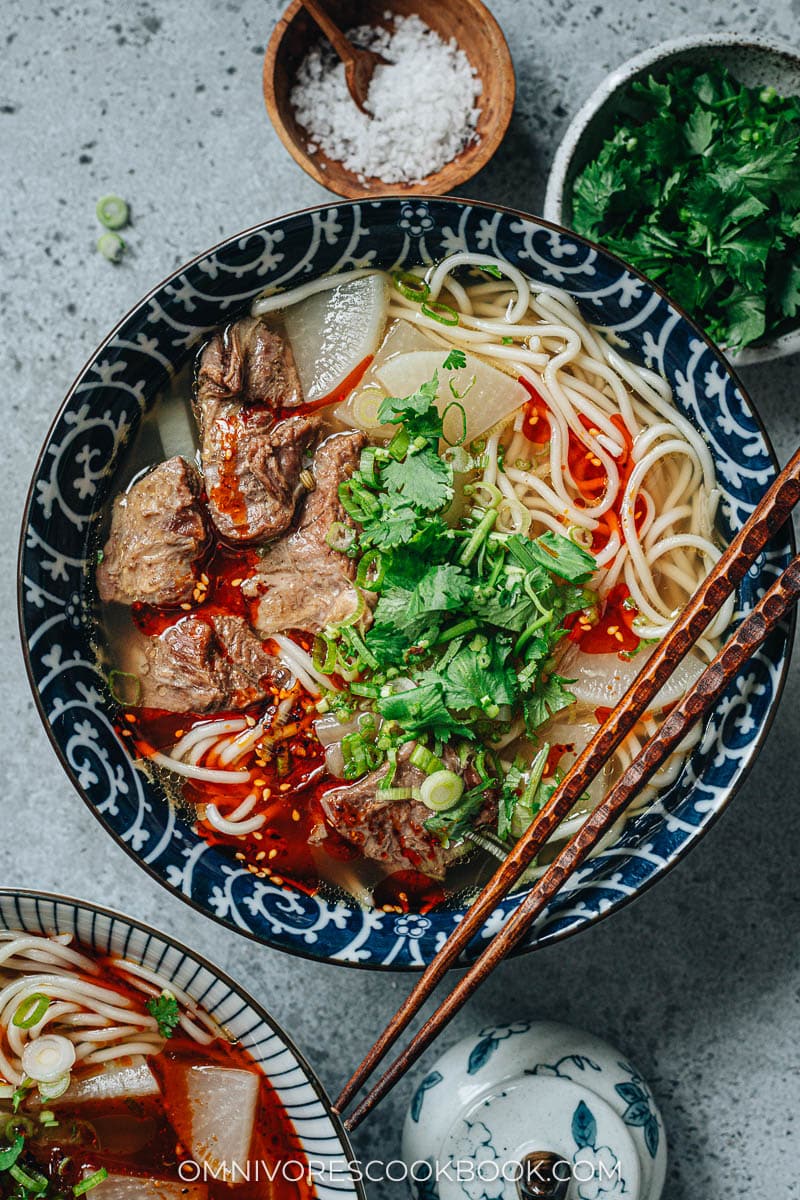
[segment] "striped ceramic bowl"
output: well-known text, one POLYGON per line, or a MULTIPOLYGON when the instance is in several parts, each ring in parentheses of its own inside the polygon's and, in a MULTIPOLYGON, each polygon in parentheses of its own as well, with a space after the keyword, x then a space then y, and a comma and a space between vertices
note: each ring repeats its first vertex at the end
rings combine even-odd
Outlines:
POLYGON ((0 929, 20 930, 34 934, 72 934, 83 947, 103 955, 118 956, 146 966, 185 992, 205 1011, 233 1034, 247 1054, 262 1069, 282 1104, 297 1136, 291 1151, 299 1160, 307 1159, 315 1185, 317 1200, 366 1200, 363 1188, 353 1177, 348 1166, 354 1158, 342 1125, 333 1114, 320 1082, 304 1058, 271 1016, 218 968, 167 935, 112 910, 56 894, 14 889, 0 889, 0 929))

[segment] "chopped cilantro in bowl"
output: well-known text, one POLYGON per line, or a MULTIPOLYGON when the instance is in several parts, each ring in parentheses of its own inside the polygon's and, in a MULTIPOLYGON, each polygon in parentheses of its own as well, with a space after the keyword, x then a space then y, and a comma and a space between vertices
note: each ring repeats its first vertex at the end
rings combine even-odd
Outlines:
POLYGON ((575 180, 572 196, 572 223, 577 232, 598 241, 656 281, 719 343, 731 351, 783 334, 800 323, 800 97, 780 97, 772 87, 749 88, 738 82, 724 66, 712 60, 703 68, 680 64, 665 74, 632 81, 623 92, 611 136, 575 180))
POLYGON ((498 836, 508 838, 517 802, 533 805, 541 778, 526 786, 521 772, 507 779, 494 749, 516 724, 532 738, 551 716, 574 702, 566 680, 555 671, 554 653, 568 629, 564 619, 581 612, 595 613, 597 598, 586 586, 596 566, 593 556, 569 538, 549 531, 533 539, 497 528, 503 493, 489 483, 460 483, 468 495, 465 516, 448 523, 456 486, 453 456, 443 444, 443 413, 438 410, 439 373, 410 396, 383 400, 378 419, 397 428, 387 445, 366 447, 357 472, 339 487, 340 501, 354 524, 354 536, 341 551, 358 560, 357 583, 376 599, 368 627, 347 622, 325 629, 314 644, 314 665, 325 674, 339 677, 343 687, 327 691, 318 707, 348 721, 359 714, 359 728, 342 741, 345 779, 355 779, 388 762, 380 787, 391 790, 400 747, 415 742, 413 762, 429 774, 441 769, 444 747, 456 748, 462 767, 470 761, 481 782, 455 799, 449 811, 432 816, 427 827, 445 841, 464 833, 489 787, 501 790, 498 836))

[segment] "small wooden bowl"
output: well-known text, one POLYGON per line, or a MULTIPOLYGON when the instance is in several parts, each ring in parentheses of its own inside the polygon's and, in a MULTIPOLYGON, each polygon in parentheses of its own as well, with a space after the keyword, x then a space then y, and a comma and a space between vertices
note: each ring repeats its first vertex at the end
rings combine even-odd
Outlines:
POLYGON ((311 46, 324 37, 298 0, 293 0, 273 31, 264 57, 263 90, 268 115, 286 148, 303 169, 318 182, 339 195, 349 198, 390 194, 396 195, 445 194, 467 181, 487 163, 500 144, 511 118, 515 93, 515 77, 510 53, 500 26, 481 0, 391 0, 391 6, 384 0, 325 0, 331 17, 345 30, 360 24, 387 26, 386 9, 399 16, 415 14, 446 41, 453 37, 464 50, 482 82, 476 139, 440 170, 415 183, 388 182, 375 177, 362 178, 322 152, 308 153, 309 134, 296 121, 289 98, 297 69, 311 46))

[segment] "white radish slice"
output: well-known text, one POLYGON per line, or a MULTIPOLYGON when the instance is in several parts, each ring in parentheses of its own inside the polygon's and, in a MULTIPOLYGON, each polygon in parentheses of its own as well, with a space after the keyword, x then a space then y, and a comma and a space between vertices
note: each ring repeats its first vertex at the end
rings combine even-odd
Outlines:
MULTIPOLYGON (((110 1174, 92 1189, 92 1195, 98 1200, 207 1200, 208 1188, 204 1183, 189 1183, 178 1180, 161 1179, 148 1176, 110 1174)), ((94 1173, 91 1169, 84 1172, 84 1179, 94 1173)))
MULTIPOLYGON (((380 425, 377 416, 378 408, 387 393, 379 381, 378 373, 383 365, 391 358, 416 351, 431 351, 436 344, 433 339, 408 321, 399 319, 392 322, 370 366, 357 387, 335 411, 336 418, 348 425, 365 430, 375 435, 389 437, 396 431, 392 425, 380 425)), ((443 363, 448 350, 444 348, 439 352, 443 363)))
POLYGON ((376 272, 317 293, 282 311, 284 327, 292 349, 306 402, 316 401, 332 394, 363 361, 377 350, 386 324, 388 305, 388 279, 383 273, 376 272))
POLYGON ((105 1102, 131 1098, 139 1098, 160 1094, 159 1085, 144 1056, 137 1055, 102 1068, 92 1074, 72 1079, 69 1087, 58 1100, 48 1100, 47 1105, 72 1104, 101 1101, 105 1102))
POLYGON ((232 1175, 232 1164, 246 1165, 254 1128, 259 1095, 260 1081, 257 1073, 235 1068, 202 1065, 187 1068, 182 1077, 182 1085, 173 1096, 169 1083, 167 1099, 170 1117, 176 1133, 195 1161, 206 1165, 226 1183, 237 1184, 243 1181, 241 1175, 232 1175))
MULTIPOLYGON (((577 647, 569 649, 557 667, 559 674, 568 680, 575 680, 566 685, 579 702, 595 707, 614 707, 647 662, 649 655, 645 652, 635 655, 631 660, 622 659, 616 654, 585 654, 577 647)), ((704 670, 704 664, 694 652, 689 652, 678 664, 670 679, 657 694, 650 706, 651 710, 656 711, 678 701, 697 680, 704 670)))
MULTIPOLYGON (((456 398, 451 391, 450 383, 458 396, 457 403, 463 406, 466 416, 466 442, 468 443, 518 410, 530 398, 523 386, 511 377, 470 354, 466 354, 466 367, 445 371, 443 364, 446 354, 445 350, 416 351, 394 357, 376 369, 376 375, 387 393, 393 396, 404 397, 416 391, 438 371, 439 383, 437 406, 442 413, 456 398)), ((463 434, 463 419, 459 408, 451 407, 445 418, 444 437, 451 443, 459 442, 463 434)))

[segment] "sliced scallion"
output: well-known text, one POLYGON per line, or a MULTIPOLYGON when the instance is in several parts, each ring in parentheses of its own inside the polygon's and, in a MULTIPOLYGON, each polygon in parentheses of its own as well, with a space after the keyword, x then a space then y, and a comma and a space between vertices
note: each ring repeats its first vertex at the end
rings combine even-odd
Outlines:
POLYGON ((411 272, 399 270, 394 272, 392 277, 396 289, 407 299, 417 302, 425 301, 430 296, 430 287, 424 280, 411 272))
POLYGON ((109 194, 98 200, 96 207, 96 215, 101 224, 108 230, 117 230, 125 227, 129 219, 129 207, 123 198, 113 194, 109 194))
POLYGON ((46 1013, 50 1003, 49 998, 41 993, 33 993, 19 1003, 12 1019, 12 1024, 16 1027, 26 1030, 30 1029, 38 1023, 46 1013))
POLYGON ((356 580, 357 586, 369 591, 379 591, 385 575, 385 567, 381 553, 375 549, 367 552, 361 559, 358 566, 356 580))
POLYGON ((48 1184, 46 1177, 33 1170, 26 1170, 22 1168, 16 1162, 9 1168, 9 1173, 16 1181, 32 1191, 36 1194, 40 1194, 46 1191, 48 1184))
POLYGON ((457 310, 448 305, 438 301, 428 303, 425 300, 421 305, 421 312, 430 318, 442 324, 450 327, 457 326, 460 320, 459 314, 457 310))
POLYGON ((24 1144, 24 1137, 22 1133, 17 1133, 11 1146, 7 1150, 0 1151, 0 1171, 5 1171, 12 1167, 19 1157, 22 1151, 24 1144))
POLYGON ((77 1197, 95 1188, 108 1177, 108 1169, 102 1166, 100 1169, 77 1184, 73 1188, 73 1194, 77 1197))
POLYGON ((464 783, 462 778, 451 771, 442 769, 427 776, 420 786, 420 797, 423 803, 430 809, 435 812, 447 811, 455 806, 461 798, 464 790, 464 783))
POLYGON ((351 546, 355 538, 355 532, 352 527, 340 521, 333 521, 326 536, 326 542, 328 546, 344 554, 351 546))
POLYGON ((116 233, 108 231, 100 235, 97 240, 96 247, 100 254, 109 261, 113 263, 119 262, 125 251, 125 243, 121 237, 116 233))
POLYGON ((425 746, 421 743, 417 743, 414 747, 411 753, 409 761, 414 766, 421 770, 427 775, 432 774, 443 769, 443 762, 425 746))

